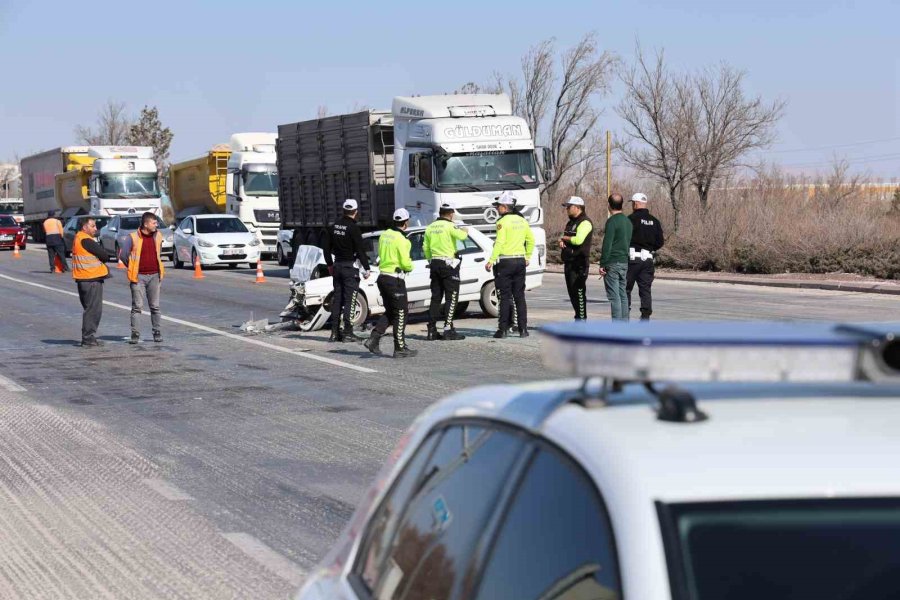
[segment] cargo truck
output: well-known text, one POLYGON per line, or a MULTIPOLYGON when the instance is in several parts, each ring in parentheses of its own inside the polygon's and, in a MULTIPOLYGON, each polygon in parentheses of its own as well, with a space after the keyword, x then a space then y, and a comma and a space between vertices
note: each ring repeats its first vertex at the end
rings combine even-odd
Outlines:
MULTIPOLYGON (((504 190, 515 192, 522 215, 535 227, 543 223, 540 195, 541 179, 533 140, 526 121, 513 115, 507 95, 480 94, 407 97, 395 97, 391 112, 370 110, 352 114, 334 116, 278 126, 277 144, 279 192, 282 228, 294 231, 294 244, 320 244, 323 229, 338 217, 343 199, 354 198, 359 202, 359 222, 367 231, 387 227, 396 208, 404 207, 411 213, 411 226, 424 226, 436 219, 439 205, 447 201, 454 203, 460 221, 493 236, 499 214, 491 203, 504 190)), ((542 174, 546 180, 553 170, 549 153, 545 148, 541 156, 542 174)))
POLYGON ((62 219, 83 214, 110 215, 149 211, 159 213, 161 204, 157 168, 151 147, 119 146, 67 146, 34 155, 21 159, 22 186, 24 201, 23 211, 25 223, 35 241, 44 241, 42 223, 52 211, 62 219))
POLYGON ((171 165, 169 173, 169 192, 171 203, 178 221, 190 215, 224 213, 238 216, 261 242, 263 254, 274 255, 277 249, 277 234, 280 221, 274 133, 239 133, 231 136, 229 144, 215 145, 205 156, 171 165))

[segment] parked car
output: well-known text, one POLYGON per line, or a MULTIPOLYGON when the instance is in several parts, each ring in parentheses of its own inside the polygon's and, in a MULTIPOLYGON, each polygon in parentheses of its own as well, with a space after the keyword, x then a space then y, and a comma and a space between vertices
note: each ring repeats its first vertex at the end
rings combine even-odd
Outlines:
POLYGON ((255 233, 250 232, 241 219, 233 215, 206 214, 185 217, 174 231, 174 251, 172 256, 173 264, 176 268, 182 268, 186 265, 194 265, 198 257, 202 266, 224 264, 232 268, 241 263, 246 263, 253 267, 259 261, 261 244, 255 233))
POLYGON ((75 237, 85 219, 95 219, 98 231, 107 225, 111 218, 110 216, 90 215, 78 215, 70 218, 66 223, 63 236, 66 249, 67 256, 71 255, 71 252, 75 237))
MULTIPOLYGON (((140 228, 142 215, 133 214, 113 216, 105 226, 100 229, 99 236, 100 243, 112 256, 111 260, 115 261, 119 254, 119 249, 124 238, 140 228)), ((166 227, 160 219, 159 224, 159 232, 163 235, 162 252, 163 257, 171 257, 173 250, 173 229, 166 227)))
POLYGON ((0 215, 0 248, 4 248, 13 249, 17 243, 20 250, 26 250, 26 231, 15 218, 13 215, 5 214, 0 215))
MULTIPOLYGON (((308 246, 300 246, 291 276, 293 281, 291 301, 281 317, 297 321, 302 330, 313 330, 321 328, 329 318, 333 284, 327 270, 322 252, 308 246), (301 281, 300 271, 311 274, 307 281, 301 281)), ((477 301, 482 312, 495 318, 499 311, 493 272, 486 271, 484 267, 493 249, 493 241, 481 231, 471 229, 469 238, 457 242, 457 250, 460 261, 460 293, 457 306, 457 314, 465 314, 471 302, 477 301)), ((424 226, 407 230, 412 249, 413 271, 405 277, 410 312, 426 311, 430 303, 430 272, 423 252, 424 226)), ((377 248, 380 231, 363 235, 372 271, 370 278, 361 280, 356 304, 352 311, 354 325, 359 326, 368 318, 382 314, 386 309, 377 287, 377 248)), ((534 228, 535 246, 527 272, 526 290, 534 289, 541 285, 546 262, 546 237, 543 229, 534 228)))
POLYGON ((294 232, 293 230, 282 230, 277 231, 276 242, 276 253, 277 261, 280 266, 286 266, 293 263, 293 256, 292 243, 294 232))

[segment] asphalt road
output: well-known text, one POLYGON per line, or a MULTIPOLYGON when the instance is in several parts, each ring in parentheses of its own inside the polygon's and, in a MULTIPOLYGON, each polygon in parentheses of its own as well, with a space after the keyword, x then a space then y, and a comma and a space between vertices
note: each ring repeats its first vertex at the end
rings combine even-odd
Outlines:
MULTIPOLYGON (((204 280, 194 280, 190 271, 169 270, 163 286, 164 342, 128 345, 130 293, 122 270, 105 284, 106 305, 99 336, 108 344, 98 349, 78 348, 81 310, 71 277, 48 274, 45 252, 32 244, 19 261, 0 253, 0 422, 8 432, 0 438, 0 501, 10 509, 0 516, 0 597, 231 597, 284 598, 328 549, 401 432, 424 407, 456 389, 489 382, 512 382, 551 377, 540 362, 540 336, 492 340, 495 322, 472 312, 456 324, 469 338, 462 342, 425 343, 423 319, 412 319, 410 345, 421 351, 417 358, 403 361, 371 356, 361 346, 328 344, 326 331, 245 336, 238 329, 243 321, 276 316, 288 299, 286 269, 267 264, 266 284, 255 285, 253 270, 206 269, 204 280), (61 566, 46 570, 50 557, 61 566)), ((900 320, 900 301, 895 296, 666 281, 655 284, 655 316, 664 319, 801 319, 900 320)), ((572 318, 561 275, 546 274, 544 286, 528 294, 532 326, 572 318)), ((600 282, 592 277, 589 290, 591 318, 609 318, 600 282)), ((143 333, 150 337, 149 317, 143 317, 143 333)))

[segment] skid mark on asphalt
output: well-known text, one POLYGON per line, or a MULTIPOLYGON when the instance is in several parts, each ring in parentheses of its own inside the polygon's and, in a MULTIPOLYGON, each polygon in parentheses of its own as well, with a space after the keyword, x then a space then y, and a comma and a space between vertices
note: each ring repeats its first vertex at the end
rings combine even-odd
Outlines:
POLYGON ((162 479, 157 479, 149 478, 143 480, 143 483, 164 498, 173 501, 190 501, 194 498, 173 485, 162 479))
MULTIPOLYGON (((376 373, 376 370, 327 357, 312 354, 306 349, 287 348, 259 340, 221 331, 217 329, 196 323, 164 315, 163 320, 208 333, 231 339, 264 348, 270 350, 316 361, 366 374, 376 373)), ((0 278, 14 282, 71 296, 78 297, 77 293, 0 274, 0 278)), ((104 301, 105 305, 131 312, 131 307, 109 301, 104 301)))
POLYGON ((237 532, 222 534, 225 538, 257 562, 278 576, 296 586, 302 584, 306 577, 306 572, 299 566, 251 535, 244 533, 237 532))

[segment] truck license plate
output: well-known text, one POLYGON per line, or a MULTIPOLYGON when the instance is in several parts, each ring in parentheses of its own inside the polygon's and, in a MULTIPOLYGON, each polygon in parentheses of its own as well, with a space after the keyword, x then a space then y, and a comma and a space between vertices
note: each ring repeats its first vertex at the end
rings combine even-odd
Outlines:
POLYGON ((223 254, 227 256, 243 254, 243 250, 241 249, 224 249, 223 254))

